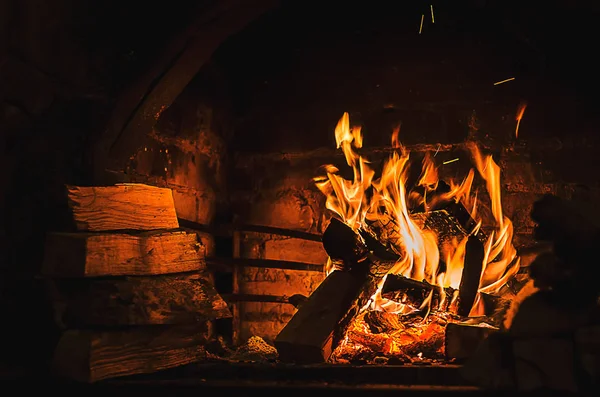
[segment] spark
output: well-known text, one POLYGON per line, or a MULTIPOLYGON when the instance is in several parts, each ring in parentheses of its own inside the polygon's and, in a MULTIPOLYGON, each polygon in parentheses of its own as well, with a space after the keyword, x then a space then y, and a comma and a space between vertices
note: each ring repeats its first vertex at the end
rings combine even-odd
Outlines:
POLYGON ((438 146, 434 155, 434 157, 437 155, 441 147, 441 144, 438 144, 438 146))
POLYGON ((527 103, 525 102, 521 102, 519 106, 517 111, 516 120, 517 121, 515 133, 515 138, 518 138, 518 133, 520 122, 523 116, 525 110, 527 106, 527 103))
POLYGON ((456 159, 449 160, 442 163, 444 165, 449 164, 455 162, 459 160, 459 158, 454 158, 456 159))
POLYGON ((435 22, 434 16, 433 5, 430 5, 431 14, 432 22, 432 23, 436 23, 435 22))
POLYGON ((515 80, 515 77, 512 77, 501 81, 495 82, 494 85, 497 85, 505 83, 510 81, 515 80))
POLYGON ((419 35, 420 34, 422 33, 422 29, 424 20, 424 14, 422 14, 421 19, 419 31, 419 35))

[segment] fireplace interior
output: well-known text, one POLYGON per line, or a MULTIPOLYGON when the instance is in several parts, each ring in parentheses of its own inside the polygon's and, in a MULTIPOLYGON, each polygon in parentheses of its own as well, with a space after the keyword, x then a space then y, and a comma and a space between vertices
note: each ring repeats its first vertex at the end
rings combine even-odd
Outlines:
POLYGON ((1 296, 6 319, 1 376, 22 385, 35 378, 56 386, 115 392, 179 390, 248 394, 269 389, 289 392, 326 389, 328 393, 533 393, 587 393, 597 389, 600 364, 599 272, 595 265, 600 224, 595 203, 600 199, 596 64, 589 50, 598 5, 585 1, 545 4, 495 1, 370 3, 295 1, 180 1, 164 10, 109 2, 105 9, 63 1, 57 9, 5 0, 7 21, 0 69, 4 162, 1 296))

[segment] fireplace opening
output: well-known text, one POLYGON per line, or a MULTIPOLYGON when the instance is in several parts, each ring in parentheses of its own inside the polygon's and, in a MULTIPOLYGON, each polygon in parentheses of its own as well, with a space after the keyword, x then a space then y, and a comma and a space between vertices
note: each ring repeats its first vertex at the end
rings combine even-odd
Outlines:
MULTIPOLYGON (((595 154, 598 149, 594 64, 569 44, 567 38, 582 41, 596 6, 562 2, 544 7, 491 1, 354 4, 287 1, 185 6, 187 28, 161 27, 167 37, 157 61, 125 74, 132 85, 103 103, 80 124, 98 133, 67 150, 82 159, 47 183, 48 200, 61 210, 36 228, 41 259, 31 267, 49 309, 47 322, 57 335, 49 362, 61 376, 92 382, 133 377, 133 382, 198 377, 216 382, 244 378, 236 371, 247 371, 261 381, 292 377, 292 381, 419 384, 485 388, 581 390, 597 385, 599 311, 596 271, 588 265, 598 231, 593 208, 600 195, 595 154), (163 357, 143 366, 134 359, 148 353, 163 357), (70 346, 89 342, 90 350, 76 355, 70 346)), ((51 117, 42 126, 58 130, 61 124, 51 117)))

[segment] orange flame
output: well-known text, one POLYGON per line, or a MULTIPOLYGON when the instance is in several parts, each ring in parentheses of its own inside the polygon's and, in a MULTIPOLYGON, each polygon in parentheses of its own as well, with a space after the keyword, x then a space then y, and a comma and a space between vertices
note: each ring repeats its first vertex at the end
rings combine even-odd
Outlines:
MULTIPOLYGON (((348 112, 343 114, 335 129, 337 147, 342 149, 347 163, 353 169, 353 180, 347 180, 338 175, 339 170, 331 165, 325 166, 326 176, 315 179, 317 187, 327 196, 326 207, 356 231, 377 224, 393 227, 393 236, 388 236, 394 250, 401 256, 389 273, 426 281, 442 289, 450 287, 455 289, 459 287, 463 269, 467 238, 455 238, 440 245, 435 231, 426 228, 415 220, 409 209, 408 200, 424 205, 426 211, 434 210, 439 203, 453 201, 462 203, 477 223, 471 234, 478 233, 483 220, 477 218, 477 194, 471 194, 475 173, 472 168, 460 184, 449 181, 450 190, 446 193, 436 195, 428 202, 427 193, 436 191, 439 181, 438 168, 429 152, 423 158, 422 169, 417 185, 424 188, 424 194, 406 190, 409 164, 409 153, 399 140, 400 125, 395 128, 392 135, 392 147, 396 149, 385 162, 380 177, 375 180, 375 171, 370 167, 370 163, 356 152, 363 144, 361 129, 350 125, 348 112), (440 271, 440 257, 446 262, 446 270, 440 271)), ((478 291, 487 293, 497 291, 518 269, 519 264, 512 242, 512 222, 502 214, 500 187, 500 169, 490 156, 484 156, 474 144, 470 149, 477 170, 484 181, 490 198, 495 227, 485 243, 485 257, 478 291)), ((385 276, 371 300, 372 308, 399 313, 412 309, 402 302, 391 302, 381 297, 381 290, 385 281, 385 276)), ((479 296, 471 311, 474 316, 481 312, 479 296)), ((439 307, 446 305, 445 293, 442 297, 439 307)), ((431 294, 422 305, 428 305, 432 298, 431 294)), ((456 293, 449 305, 455 304, 456 293)))
POLYGON ((522 118, 524 113, 527 106, 527 102, 523 102, 519 104, 519 105, 516 116, 516 121, 517 121, 515 133, 515 138, 518 138, 518 134, 520 122, 522 118))

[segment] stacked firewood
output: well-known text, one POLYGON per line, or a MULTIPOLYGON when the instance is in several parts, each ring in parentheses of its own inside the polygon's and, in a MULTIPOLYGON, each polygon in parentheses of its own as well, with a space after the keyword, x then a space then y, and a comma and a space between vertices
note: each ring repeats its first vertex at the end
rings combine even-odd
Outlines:
POLYGON ((77 229, 77 233, 49 233, 47 237, 43 272, 53 304, 56 322, 64 331, 55 350, 53 368, 57 375, 80 381, 91 382, 113 377, 152 372, 201 360, 206 356, 205 345, 210 336, 212 320, 231 316, 227 305, 216 291, 206 270, 205 250, 197 235, 180 229, 170 189, 137 184, 124 184, 107 187, 67 187, 69 205, 77 229))
POLYGON ((553 250, 539 255, 529 267, 530 281, 515 298, 504 320, 505 331, 491 336, 479 347, 463 369, 464 376, 479 385, 494 388, 512 388, 523 390, 551 389, 566 392, 577 392, 595 390, 600 386, 600 308, 598 299, 600 294, 600 270, 596 263, 598 239, 600 235, 600 221, 593 206, 582 203, 571 202, 552 196, 547 196, 535 203, 531 215, 536 224, 535 237, 538 241, 551 243, 553 250))

